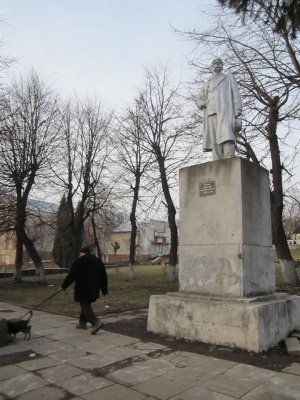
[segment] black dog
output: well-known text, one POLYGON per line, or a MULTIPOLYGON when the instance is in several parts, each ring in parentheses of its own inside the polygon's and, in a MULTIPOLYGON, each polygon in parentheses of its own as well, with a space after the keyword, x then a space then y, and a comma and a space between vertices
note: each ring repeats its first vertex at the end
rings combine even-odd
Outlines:
POLYGON ((30 320, 33 314, 31 310, 30 313, 30 317, 26 320, 16 320, 18 319, 11 320, 7 320, 7 327, 8 333, 10 336, 11 340, 13 340, 17 334, 21 332, 25 333, 24 340, 27 338, 29 341, 31 334, 31 329, 30 320))

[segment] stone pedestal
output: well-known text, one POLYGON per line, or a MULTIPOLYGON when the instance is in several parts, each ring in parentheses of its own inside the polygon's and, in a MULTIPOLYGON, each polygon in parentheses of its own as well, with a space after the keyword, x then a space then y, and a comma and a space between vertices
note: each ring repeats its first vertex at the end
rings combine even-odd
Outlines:
POLYGON ((149 305, 148 330, 190 340, 197 340, 217 344, 230 345, 258 352, 268 348, 287 336, 290 331, 300 328, 300 297, 275 294, 275 284, 274 261, 271 237, 271 222, 269 180, 268 171, 239 157, 229 159, 211 162, 184 168, 180 172, 179 276, 180 286, 178 293, 171 293, 164 296, 151 296, 149 305))

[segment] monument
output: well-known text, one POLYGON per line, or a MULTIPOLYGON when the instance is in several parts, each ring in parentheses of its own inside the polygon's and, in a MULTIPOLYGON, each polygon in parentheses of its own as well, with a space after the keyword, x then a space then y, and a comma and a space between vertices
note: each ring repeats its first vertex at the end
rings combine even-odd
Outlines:
MULTIPOLYGON (((164 334, 179 338, 215 344, 234 346, 256 352, 266 350, 288 336, 291 331, 300 329, 300 297, 275 292, 275 282, 274 259, 272 244, 269 178, 268 171, 261 167, 239 157, 235 157, 232 146, 227 147, 228 141, 218 143, 218 116, 212 114, 215 121, 207 121, 217 129, 208 131, 212 145, 206 150, 212 150, 215 161, 192 166, 181 169, 179 173, 180 202, 179 243, 179 292, 150 296, 147 330, 155 333, 164 334)), ((203 94, 207 89, 203 89, 198 105, 204 102, 208 103, 203 94)), ((232 123, 235 130, 236 119, 240 116, 239 112, 233 114, 232 123)), ((210 94, 214 102, 217 96, 210 94)), ((236 106, 240 107, 239 101, 235 101, 236 106)), ((214 107, 217 114, 220 108, 214 107)), ((234 143, 234 137, 229 140, 234 143)))

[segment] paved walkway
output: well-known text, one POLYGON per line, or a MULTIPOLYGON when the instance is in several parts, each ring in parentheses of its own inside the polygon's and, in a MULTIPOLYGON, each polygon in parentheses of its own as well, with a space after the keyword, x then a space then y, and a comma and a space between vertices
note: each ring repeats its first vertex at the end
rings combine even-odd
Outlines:
MULTIPOLYGON (((104 328, 95 335, 91 335, 89 331, 81 331, 74 328, 77 320, 59 315, 54 315, 35 310, 32 320, 32 331, 31 340, 23 340, 23 334, 18 334, 14 343, 0 348, 1 365, 0 370, 0 399, 36 400, 40 399, 47 400, 65 399, 106 400, 219 400, 241 399, 246 400, 277 400, 300 399, 300 364, 296 363, 292 364, 281 372, 277 372, 188 352, 174 351, 165 346, 150 342, 143 342, 136 338, 109 332, 104 328)), ((24 309, 0 302, 0 318, 20 318, 24 313, 24 309)), ((134 316, 103 317, 104 322, 111 322, 134 316)))

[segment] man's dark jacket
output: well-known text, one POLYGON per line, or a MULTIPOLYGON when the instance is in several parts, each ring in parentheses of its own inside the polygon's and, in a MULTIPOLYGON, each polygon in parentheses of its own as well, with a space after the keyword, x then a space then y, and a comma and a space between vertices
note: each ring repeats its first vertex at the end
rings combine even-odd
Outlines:
POLYGON ((64 290, 75 281, 74 296, 74 302, 94 302, 99 298, 100 288, 103 295, 107 295, 108 291, 107 275, 105 266, 101 260, 92 254, 85 254, 77 259, 73 264, 68 274, 62 284, 61 286, 64 290))

